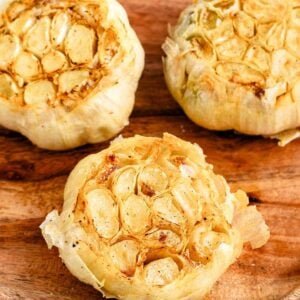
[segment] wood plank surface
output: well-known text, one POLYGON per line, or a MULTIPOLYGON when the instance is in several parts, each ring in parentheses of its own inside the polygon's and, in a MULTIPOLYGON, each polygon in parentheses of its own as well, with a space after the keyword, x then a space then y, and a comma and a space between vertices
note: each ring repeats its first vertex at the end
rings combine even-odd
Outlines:
MULTIPOLYGON (((251 202, 256 205, 263 214, 271 230, 271 240, 262 248, 254 251, 246 246, 241 257, 219 280, 207 299, 243 300, 262 299, 280 299, 300 284, 300 139, 283 148, 278 147, 275 141, 267 140, 257 137, 249 137, 228 132, 222 133, 207 131, 195 125, 186 118, 165 87, 161 65, 161 45, 166 35, 168 22, 174 24, 181 10, 192 1, 186 0, 154 0, 150 1, 130 0, 121 0, 128 12, 132 25, 136 30, 146 50, 146 68, 137 93, 136 106, 129 125, 122 133, 123 137, 138 134, 150 136, 160 136, 165 131, 199 144, 203 148, 209 162, 214 164, 216 172, 224 175, 233 189, 242 188, 249 194, 251 202)), ((80 282, 70 274, 59 258, 56 249, 48 250, 38 227, 50 210, 62 208, 63 190, 68 175, 77 162, 88 154, 95 153, 106 147, 108 143, 84 146, 74 150, 63 152, 52 152, 39 149, 19 134, 0 128, 0 299, 101 299, 100 294, 91 287, 80 282)))

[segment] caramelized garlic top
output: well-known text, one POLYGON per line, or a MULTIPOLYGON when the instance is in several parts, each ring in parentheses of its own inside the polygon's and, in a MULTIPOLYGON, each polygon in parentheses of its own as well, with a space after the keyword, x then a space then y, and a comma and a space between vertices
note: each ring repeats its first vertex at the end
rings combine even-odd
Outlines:
POLYGON ((120 46, 117 32, 112 25, 105 27, 106 10, 98 4, 92 1, 47 1, 28 0, 24 1, 14 1, 8 6, 0 18, 0 97, 17 105, 25 107, 43 101, 52 107, 62 105, 70 110, 90 95, 97 86, 102 77, 108 73, 110 64, 115 56, 120 50, 120 46))
MULTIPOLYGON (((213 71, 214 78, 203 78, 199 80, 205 89, 214 89, 216 77, 221 82, 228 82, 227 90, 221 91, 230 98, 235 98, 236 91, 235 86, 249 89, 256 96, 273 105, 279 98, 283 101, 287 98, 297 101, 300 96, 299 92, 300 86, 299 70, 300 36, 299 30, 300 26, 300 6, 298 1, 291 1, 231 0, 225 1, 215 0, 211 1, 202 0, 189 7, 183 14, 171 35, 179 44, 188 61, 187 65, 188 71, 195 64, 194 58, 205 61, 213 71)), ((192 81, 185 84, 193 86, 192 81)), ((201 76, 195 75, 193 79, 201 76)))
MULTIPOLYGON (((188 273, 194 268, 204 266, 211 262, 216 251, 223 245, 228 245, 232 246, 236 233, 231 226, 234 210, 234 196, 230 193, 229 188, 223 177, 214 174, 210 165, 204 162, 203 156, 200 147, 189 145, 189 150, 176 145, 177 139, 167 135, 166 140, 137 137, 132 139, 136 144, 130 145, 130 139, 114 143, 99 159, 99 166, 93 170, 80 191, 74 211, 74 222, 84 229, 93 242, 89 245, 96 253, 105 249, 114 268, 128 278, 135 277, 147 284, 157 286, 163 286, 177 279, 179 275, 188 273)), ((83 247, 84 242, 80 241, 78 247, 83 247)))

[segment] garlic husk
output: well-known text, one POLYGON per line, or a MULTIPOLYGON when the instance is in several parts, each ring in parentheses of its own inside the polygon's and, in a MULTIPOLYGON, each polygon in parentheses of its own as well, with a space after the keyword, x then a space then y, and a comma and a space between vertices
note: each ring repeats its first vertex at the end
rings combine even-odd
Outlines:
POLYGON ((8 38, 13 39, 11 51, 0 59, 0 75, 6 89, 0 89, 0 125, 23 134, 39 147, 52 150, 63 150, 73 148, 88 143, 96 143, 107 140, 114 136, 126 126, 134 105, 135 93, 144 65, 144 51, 135 33, 130 25, 124 8, 115 0, 109 1, 104 0, 90 1, 80 4, 62 0, 54 9, 51 3, 40 3, 33 0, 25 4, 11 1, 1 1, 0 9, 3 14, 6 24, 15 24, 8 37, 2 41, 4 46, 8 38), (23 23, 27 26, 23 31, 19 28, 23 23), (105 60, 101 61, 104 52, 105 60), (70 10, 64 8, 69 6, 70 10))
POLYGON ((280 133, 275 135, 269 136, 272 139, 276 139, 279 141, 278 144, 279 146, 283 147, 290 143, 291 142, 299 138, 300 136, 300 129, 293 129, 285 131, 284 131, 280 133))
POLYGON ((175 26, 169 30, 169 35, 162 47, 166 55, 163 60, 165 78, 169 89, 175 99, 182 107, 189 118, 197 124, 212 130, 232 130, 251 135, 275 136, 287 130, 294 129, 300 126, 300 79, 299 74, 300 66, 297 51, 292 50, 299 47, 297 38, 298 34, 297 7, 291 2, 250 0, 243 7, 240 0, 229 1, 223 8, 219 1, 203 1, 199 0, 184 10, 175 26), (260 7, 259 15, 255 10, 260 7), (260 17, 261 11, 264 16, 260 17), (266 25, 265 19, 269 21, 266 25))
POLYGON ((253 242, 254 247, 262 246, 263 242, 255 243, 256 235, 253 233, 261 228, 268 230, 260 214, 253 207, 248 207, 248 198, 244 192, 231 193, 228 185, 223 177, 214 174, 212 166, 205 162, 205 157, 199 145, 188 143, 167 133, 161 138, 155 138, 139 136, 123 139, 119 138, 112 142, 110 147, 96 154, 91 155, 79 162, 70 175, 65 188, 63 209, 60 215, 55 210, 49 214, 41 226, 43 235, 49 247, 56 246, 59 250, 60 256, 72 274, 82 281, 93 286, 105 296, 120 299, 200 299, 206 295, 218 279, 239 256, 244 242, 253 242), (254 209, 255 222, 251 222, 251 212, 254 209), (252 230, 246 230, 250 224, 252 230))

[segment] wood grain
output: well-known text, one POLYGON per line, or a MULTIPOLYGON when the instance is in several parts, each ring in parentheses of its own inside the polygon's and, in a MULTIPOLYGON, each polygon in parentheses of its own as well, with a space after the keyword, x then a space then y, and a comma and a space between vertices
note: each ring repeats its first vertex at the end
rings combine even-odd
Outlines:
MULTIPOLYGON (((214 164, 216 172, 225 176, 233 190, 241 188, 248 192, 251 200, 263 214, 271 230, 271 240, 261 249, 253 251, 247 245, 239 260, 222 276, 207 299, 249 300, 256 299, 280 299, 300 284, 300 139, 283 148, 278 147, 275 142, 257 137, 249 137, 228 132, 222 133, 208 131, 196 126, 186 118, 167 90, 164 82, 161 65, 161 45, 166 35, 168 22, 174 24, 180 12, 190 1, 186 0, 158 1, 123 0, 132 24, 141 39, 147 53, 145 71, 139 87, 135 109, 129 126, 122 132, 123 136, 130 136, 137 134, 160 136, 166 131, 188 140, 198 143, 203 148, 209 162, 214 164)), ((60 209, 62 205, 64 185, 68 175, 77 162, 88 154, 95 153, 106 147, 108 143, 89 145, 71 151, 61 152, 52 152, 39 149, 19 134, 0 128, 0 299, 101 299, 100 294, 91 287, 81 283, 71 275, 59 259, 57 250, 48 250, 38 227, 48 212, 54 208, 60 209)))

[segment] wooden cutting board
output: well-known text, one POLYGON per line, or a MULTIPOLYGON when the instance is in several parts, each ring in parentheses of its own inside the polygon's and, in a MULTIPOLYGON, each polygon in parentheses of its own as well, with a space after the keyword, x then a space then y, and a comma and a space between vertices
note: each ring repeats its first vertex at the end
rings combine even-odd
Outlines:
MULTIPOLYGON (((267 140, 257 137, 249 137, 227 133, 210 132, 196 126, 185 117, 166 89, 163 77, 161 63, 161 45, 166 36, 168 23, 174 24, 181 10, 191 2, 190 0, 123 0, 133 26, 137 32, 146 50, 146 67, 138 90, 136 105, 130 124, 122 133, 125 137, 135 134, 160 136, 166 131, 193 142, 197 142, 205 151, 208 161, 215 165, 215 171, 225 176, 234 190, 241 188, 248 192, 252 203, 256 205, 263 214, 271 230, 271 240, 261 249, 253 251, 247 246, 240 258, 217 283, 207 299, 238 299, 242 300, 263 299, 280 299, 300 284, 300 139, 283 148, 278 147, 275 141, 267 140)), ((100 294, 91 287, 81 283, 71 275, 58 257, 57 250, 48 250, 38 227, 48 212, 55 208, 60 210, 63 200, 63 189, 68 175, 77 162, 88 154, 95 153, 106 147, 109 143, 85 146, 68 152, 51 152, 38 149, 22 136, 4 129, 0 129, 0 299, 101 299, 100 294)))

